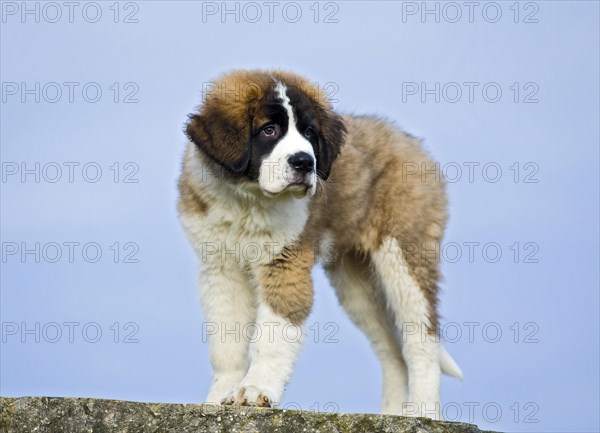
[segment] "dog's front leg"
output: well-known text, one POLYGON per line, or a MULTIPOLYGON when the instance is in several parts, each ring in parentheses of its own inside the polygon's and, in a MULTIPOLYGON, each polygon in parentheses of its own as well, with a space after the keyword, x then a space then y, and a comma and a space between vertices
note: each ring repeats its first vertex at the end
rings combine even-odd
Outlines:
POLYGON ((286 385, 289 380, 298 354, 301 348, 303 337, 303 325, 312 307, 313 289, 310 271, 315 260, 310 248, 301 249, 289 247, 268 264, 262 266, 257 270, 258 290, 259 296, 255 331, 249 347, 249 369, 239 385, 233 388, 225 403, 269 407, 276 406, 280 401, 286 385))
POLYGON ((252 326, 256 316, 254 293, 252 286, 247 282, 247 277, 239 272, 232 266, 217 261, 216 263, 207 263, 204 270, 200 273, 199 280, 201 299, 205 317, 205 321, 203 325, 203 339, 208 342, 211 363, 213 370, 212 382, 206 399, 206 403, 222 403, 234 385, 238 385, 248 370, 248 341, 244 336, 243 329, 252 326))

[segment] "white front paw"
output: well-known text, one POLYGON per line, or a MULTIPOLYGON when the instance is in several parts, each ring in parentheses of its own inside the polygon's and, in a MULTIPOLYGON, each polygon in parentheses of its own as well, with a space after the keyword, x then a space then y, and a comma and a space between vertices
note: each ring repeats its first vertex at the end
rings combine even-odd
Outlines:
POLYGON ((228 396, 230 391, 234 386, 239 384, 244 377, 244 373, 240 372, 233 372, 235 373, 220 374, 214 376, 208 395, 206 398, 205 402, 208 403, 220 404, 224 398, 228 396))
POLYGON ((226 396, 221 402, 221 404, 233 404, 245 406, 272 407, 275 405, 274 397, 273 393, 259 388, 255 386, 242 384, 234 387, 228 392, 226 396))

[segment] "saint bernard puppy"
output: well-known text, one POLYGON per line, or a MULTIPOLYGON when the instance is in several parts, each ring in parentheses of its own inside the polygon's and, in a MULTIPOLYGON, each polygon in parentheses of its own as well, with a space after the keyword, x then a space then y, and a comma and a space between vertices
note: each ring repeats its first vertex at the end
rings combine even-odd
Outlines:
POLYGON ((381 362, 383 377, 382 413, 440 418, 440 373, 461 377, 463 373, 439 343, 437 303, 439 272, 439 246, 447 220, 445 188, 439 173, 432 173, 433 162, 417 140, 383 120, 371 117, 336 114, 319 87, 290 72, 249 70, 226 73, 211 85, 197 114, 190 115, 185 131, 189 138, 179 182, 179 210, 181 223, 200 260, 199 283, 213 375, 206 402, 268 407, 279 404, 301 347, 302 327, 310 313, 313 300, 312 267, 321 260, 340 301, 354 323, 366 334, 381 362))

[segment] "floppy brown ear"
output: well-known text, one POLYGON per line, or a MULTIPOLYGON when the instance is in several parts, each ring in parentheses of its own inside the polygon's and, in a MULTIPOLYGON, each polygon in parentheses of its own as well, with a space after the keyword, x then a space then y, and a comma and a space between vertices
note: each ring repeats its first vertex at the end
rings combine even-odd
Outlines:
POLYGON ((337 115, 332 111, 328 110, 322 114, 322 120, 320 128, 317 157, 317 174, 321 179, 326 180, 329 176, 331 169, 333 163, 339 154, 343 145, 345 140, 346 128, 341 116, 337 115))
POLYGON ((198 146, 198 148, 213 160, 234 174, 240 174, 246 171, 250 160, 250 147, 249 124, 245 118, 242 124, 237 125, 225 118, 217 115, 211 116, 209 120, 206 115, 190 115, 186 128, 186 133, 189 139, 198 146))

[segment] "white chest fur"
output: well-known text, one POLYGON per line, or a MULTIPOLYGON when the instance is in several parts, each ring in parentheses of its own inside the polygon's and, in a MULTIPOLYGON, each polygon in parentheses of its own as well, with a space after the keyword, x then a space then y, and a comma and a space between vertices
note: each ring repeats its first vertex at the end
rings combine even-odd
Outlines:
POLYGON ((181 220, 194 247, 199 256, 200 262, 206 264, 216 261, 223 264, 234 265, 245 268, 268 263, 286 247, 296 241, 302 232, 309 216, 309 198, 295 198, 290 194, 270 198, 259 194, 248 193, 239 187, 224 184, 222 179, 208 179, 203 190, 213 198, 211 205, 204 215, 182 215, 181 220))

